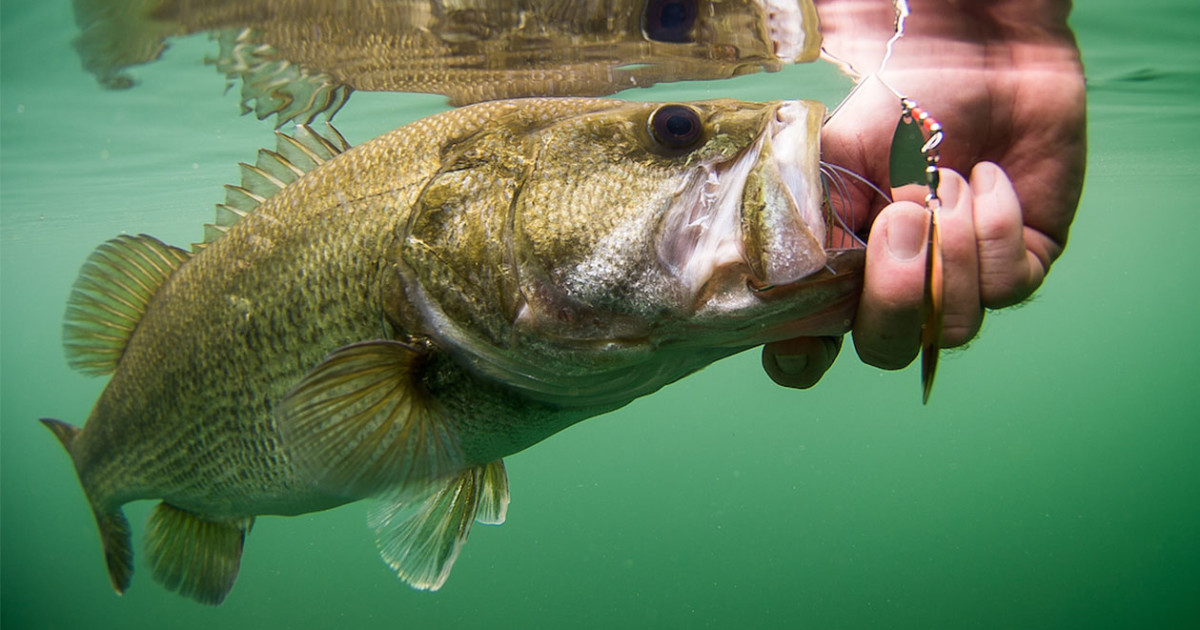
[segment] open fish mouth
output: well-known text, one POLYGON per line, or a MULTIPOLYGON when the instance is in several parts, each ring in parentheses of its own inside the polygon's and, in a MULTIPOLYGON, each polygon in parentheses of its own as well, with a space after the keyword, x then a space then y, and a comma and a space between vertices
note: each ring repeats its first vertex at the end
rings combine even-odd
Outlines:
POLYGON ((835 281, 846 275, 861 275, 864 243, 851 231, 852 217, 843 216, 840 190, 845 186, 839 173, 820 164, 819 138, 825 110, 820 104, 806 101, 779 102, 757 141, 731 161, 701 166, 676 194, 677 210, 664 218, 659 244, 660 260, 693 295, 695 313, 728 312, 794 293, 797 288, 819 284, 833 285, 854 284, 835 281))
POLYGON ((762 10, 769 40, 776 58, 785 63, 803 63, 813 61, 819 56, 821 41, 815 8, 811 0, 758 0, 762 10))
MULTIPOLYGON (((818 269, 815 264, 792 266, 777 264, 777 268, 788 273, 772 275, 759 270, 749 275, 746 282, 757 298, 767 303, 776 302, 795 304, 794 316, 775 321, 757 330, 747 330, 751 338, 762 343, 805 336, 840 335, 850 331, 862 286, 865 263, 866 243, 853 227, 864 224, 856 213, 867 211, 850 204, 849 180, 862 178, 838 166, 818 161, 820 186, 814 187, 808 177, 781 167, 787 178, 787 191, 811 204, 813 191, 819 189, 819 214, 810 211, 799 214, 814 236, 820 235, 820 247, 806 243, 809 255, 820 250, 824 260, 818 269)), ((796 142, 787 142, 786 132, 775 136, 775 145, 795 147, 796 142)), ((785 155, 779 163, 795 167, 798 163, 785 155)), ((789 244, 784 238, 782 246, 798 247, 803 245, 793 238, 789 244)), ((794 262, 797 256, 784 257, 794 262)))
POLYGON ((786 293, 791 288, 819 282, 826 282, 842 275, 861 273, 865 264, 866 241, 860 236, 854 226, 866 224, 858 214, 867 210, 852 205, 848 179, 863 179, 843 168, 821 161, 820 174, 822 189, 822 210, 824 230, 823 248, 825 256, 825 267, 793 282, 773 283, 761 283, 751 279, 751 287, 759 293, 776 295, 786 293))
POLYGON ((820 160, 819 149, 812 150, 821 129, 814 112, 809 113, 807 121, 800 118, 806 113, 796 102, 788 102, 777 109, 775 122, 767 134, 768 144, 747 184, 743 197, 744 254, 752 268, 751 286, 760 292, 780 287, 826 281, 835 276, 862 272, 866 243, 855 228, 866 223, 857 213, 866 212, 850 203, 849 180, 864 178, 846 169, 820 160), (751 198, 751 188, 769 186, 773 177, 778 177, 774 216, 764 212, 756 221, 745 221, 755 204, 763 205, 764 199, 751 198), (758 263, 757 256, 768 259, 758 263))

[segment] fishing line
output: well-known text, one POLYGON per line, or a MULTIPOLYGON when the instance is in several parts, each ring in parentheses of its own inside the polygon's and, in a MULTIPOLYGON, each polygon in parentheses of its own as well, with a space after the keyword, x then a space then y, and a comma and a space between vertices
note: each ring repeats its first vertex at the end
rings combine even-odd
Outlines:
MULTIPOLYGON (((901 112, 893 137, 889 158, 889 184, 893 189, 910 184, 924 184, 927 189, 924 204, 929 214, 925 279, 923 293, 923 321, 920 334, 922 394, 923 405, 929 401, 939 356, 943 325, 944 305, 943 299, 944 287, 943 255, 938 217, 941 201, 938 195, 940 180, 940 146, 945 138, 944 128, 934 117, 883 79, 882 75, 893 55, 896 43, 905 35, 906 22, 911 13, 907 0, 892 0, 894 13, 893 32, 884 45, 884 53, 875 72, 863 76, 848 61, 838 58, 822 46, 822 56, 856 79, 856 84, 841 102, 828 114, 823 124, 828 124, 872 77, 899 100, 901 112), (919 155, 923 165, 914 165, 914 153, 919 155)), ((848 169, 825 163, 832 173, 849 173, 848 169)), ((890 203, 893 199, 877 186, 870 186, 890 203)), ((842 185, 839 181, 838 193, 843 194, 842 185)), ((847 205, 843 196, 843 209, 847 205)))

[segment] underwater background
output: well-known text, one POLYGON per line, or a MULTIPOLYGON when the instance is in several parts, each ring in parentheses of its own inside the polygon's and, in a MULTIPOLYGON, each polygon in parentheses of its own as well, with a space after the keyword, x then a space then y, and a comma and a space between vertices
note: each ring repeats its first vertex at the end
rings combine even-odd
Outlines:
MULTIPOLYGON (((761 370, 757 350, 733 357, 614 413, 591 419, 507 460, 513 500, 505 526, 475 528, 445 588, 434 594, 412 591, 380 562, 360 503, 294 518, 261 517, 248 537, 238 582, 221 608, 204 607, 153 583, 138 554, 132 588, 118 599, 108 584, 94 522, 65 453, 37 417, 82 423, 105 382, 67 369, 59 333, 66 296, 81 263, 97 244, 120 233, 148 233, 183 247, 199 238, 227 184, 239 180, 236 164, 273 143, 270 123, 238 115, 236 89, 222 96, 223 77, 200 61, 217 49, 204 35, 175 41, 161 62, 134 69, 141 85, 124 93, 104 91, 83 71, 70 43, 76 33, 68 1, 4 0, 0 10, 0 619, 3 630, 89 628, 596 628, 1199 628, 1200 624, 1200 35, 1200 5, 1193 0, 1078 1, 1071 20, 1083 52, 1089 84, 1090 170, 1069 246, 1033 301, 987 316, 982 335, 965 350, 945 353, 931 405, 921 406, 917 367, 887 373, 859 363, 850 345, 817 388, 803 392, 776 387, 761 370)), ((752 100, 805 97, 836 105, 850 85, 826 63, 714 83, 670 84, 622 94, 625 98, 659 100, 732 96, 752 100)), ((357 93, 337 117, 338 128, 353 143, 446 108, 442 96, 357 93)), ((151 502, 127 505, 137 550, 151 502)))

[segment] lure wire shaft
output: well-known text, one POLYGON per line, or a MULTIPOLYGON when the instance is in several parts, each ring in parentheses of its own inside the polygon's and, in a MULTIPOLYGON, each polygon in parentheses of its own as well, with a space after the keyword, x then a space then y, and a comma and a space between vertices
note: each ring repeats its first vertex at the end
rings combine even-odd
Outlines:
MULTIPOLYGON (((940 182, 940 147, 945 139, 944 128, 934 117, 883 79, 882 74, 891 58, 896 43, 904 36, 906 19, 912 15, 907 0, 891 0, 895 14, 892 35, 885 44, 885 50, 877 71, 863 76, 847 61, 839 58, 823 48, 822 55, 858 80, 850 92, 827 116, 824 122, 828 124, 872 77, 901 101, 901 117, 891 151, 893 187, 897 186, 895 167, 898 159, 907 160, 899 141, 904 127, 916 125, 924 141, 919 151, 925 164, 923 178, 928 191, 925 198, 925 206, 929 213, 926 262, 923 295, 923 317, 921 333, 921 359, 922 403, 927 404, 931 394, 940 353, 944 320, 944 277, 943 254, 939 222, 940 199, 938 193, 940 182)), ((903 183, 918 183, 915 177, 903 183)))

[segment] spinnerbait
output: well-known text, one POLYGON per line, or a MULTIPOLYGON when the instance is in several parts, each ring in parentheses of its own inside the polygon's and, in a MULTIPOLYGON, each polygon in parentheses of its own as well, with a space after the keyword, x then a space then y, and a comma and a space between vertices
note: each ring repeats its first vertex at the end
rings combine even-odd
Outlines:
MULTIPOLYGON (((927 405, 932 389, 939 356, 944 316, 944 288, 943 257, 938 216, 942 201, 938 197, 940 149, 946 135, 941 124, 913 100, 903 95, 880 76, 891 57, 894 45, 904 34, 905 22, 911 13, 906 0, 892 0, 895 11, 894 33, 885 44, 885 52, 876 72, 863 76, 848 63, 822 48, 822 54, 860 81, 826 119, 827 124, 870 78, 874 78, 900 100, 901 113, 894 135, 889 157, 889 178, 892 189, 911 184, 924 184, 928 189, 924 204, 929 212, 926 265, 923 295, 923 320, 921 334, 922 402, 927 405)), ((866 183, 890 201, 890 197, 874 185, 866 183)))

